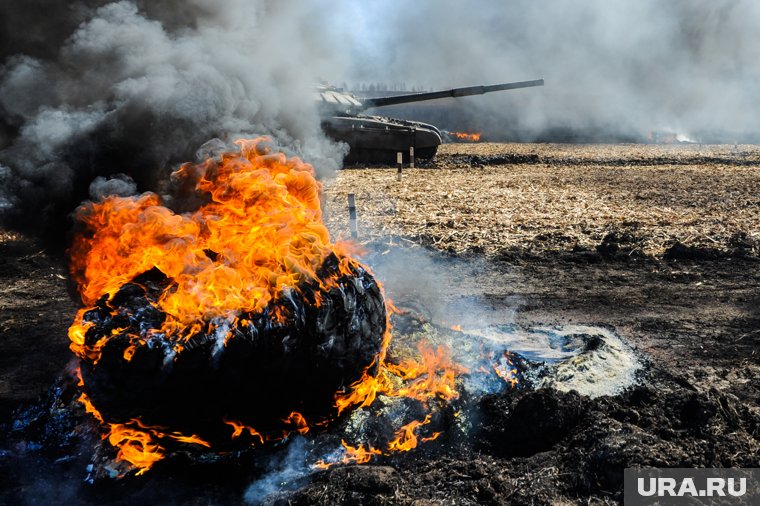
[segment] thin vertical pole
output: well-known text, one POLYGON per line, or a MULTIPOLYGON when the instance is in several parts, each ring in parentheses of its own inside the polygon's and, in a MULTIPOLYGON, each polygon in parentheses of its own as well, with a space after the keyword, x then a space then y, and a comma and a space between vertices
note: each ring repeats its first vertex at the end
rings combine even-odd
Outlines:
POLYGON ((414 170, 415 164, 415 155, 416 133, 416 128, 412 128, 411 133, 411 144, 409 150, 410 159, 410 163, 409 167, 414 170))
POLYGON ((353 239, 357 239, 358 237, 357 221, 355 199, 355 195, 351 192, 348 196, 349 223, 351 236, 353 239))

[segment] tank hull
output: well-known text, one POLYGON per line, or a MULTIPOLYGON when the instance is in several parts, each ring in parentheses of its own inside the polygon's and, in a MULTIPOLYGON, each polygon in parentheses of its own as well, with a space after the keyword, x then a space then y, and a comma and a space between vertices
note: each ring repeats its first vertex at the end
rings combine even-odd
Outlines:
POLYGON ((329 137, 347 143, 350 149, 345 159, 345 163, 375 163, 392 164, 397 162, 397 153, 401 152, 405 163, 409 163, 410 147, 414 146, 415 159, 429 159, 434 156, 441 141, 441 133, 434 125, 378 116, 332 116, 322 120, 322 128, 329 137))

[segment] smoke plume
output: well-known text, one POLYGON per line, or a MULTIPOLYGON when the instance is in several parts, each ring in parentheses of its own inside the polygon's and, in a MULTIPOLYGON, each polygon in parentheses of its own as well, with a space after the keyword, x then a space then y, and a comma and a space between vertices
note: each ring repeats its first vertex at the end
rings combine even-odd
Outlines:
POLYGON ((91 192, 94 198, 115 192, 154 190, 175 163, 191 160, 197 149, 213 137, 228 143, 238 136, 268 134, 289 152, 306 158, 323 172, 340 165, 344 148, 324 139, 310 89, 316 78, 340 68, 340 62, 335 60, 329 33, 321 29, 324 10, 316 2, 223 0, 206 0, 149 2, 113 1, 2 3, 0 17, 5 21, 0 78, 0 213, 15 223, 41 229, 57 223, 91 192))
POLYGON ((353 27, 351 83, 404 83, 430 89, 544 78, 547 86, 460 99, 464 112, 457 117, 496 136, 524 140, 547 139, 640 139, 651 130, 666 130, 723 142, 760 141, 760 94, 756 93, 760 76, 760 3, 750 0, 712 1, 708 0, 642 1, 576 0, 540 1, 528 0, 465 2, 451 0, 406 2, 394 0, 361 3, 343 11, 342 26, 353 27))
POLYGON ((691 0, 622 2, 602 0, 538 2, 528 0, 467 2, 379 0, 370 2, 270 0, 113 1, 83 0, 72 2, 0 0, 0 217, 26 226, 51 229, 92 191, 93 198, 112 192, 155 190, 175 163, 190 160, 202 144, 217 137, 225 145, 239 135, 269 134, 291 154, 299 154, 324 172, 340 166, 345 147, 324 139, 312 98, 312 82, 323 77, 333 82, 405 84, 430 89, 545 77, 547 86, 459 99, 459 109, 442 128, 479 129, 492 138, 519 140, 642 140, 649 131, 670 131, 703 141, 760 141, 760 94, 756 93, 760 75, 760 4, 751 0, 691 0))

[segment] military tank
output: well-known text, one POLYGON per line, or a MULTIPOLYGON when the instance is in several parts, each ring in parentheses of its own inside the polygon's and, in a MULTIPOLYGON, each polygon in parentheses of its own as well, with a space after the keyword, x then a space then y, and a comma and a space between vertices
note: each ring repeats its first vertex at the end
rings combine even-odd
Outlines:
POLYGON ((527 81, 464 87, 432 92, 414 93, 372 98, 362 98, 346 92, 339 88, 322 85, 317 88, 317 97, 321 116, 322 128, 329 137, 347 143, 350 149, 345 161, 349 163, 361 162, 378 163, 394 163, 399 152, 403 153, 405 162, 409 160, 410 147, 414 147, 415 158, 428 159, 433 157, 442 141, 441 130, 430 124, 387 117, 362 114, 368 109, 444 98, 477 95, 498 91, 540 86, 544 84, 543 79, 527 81))

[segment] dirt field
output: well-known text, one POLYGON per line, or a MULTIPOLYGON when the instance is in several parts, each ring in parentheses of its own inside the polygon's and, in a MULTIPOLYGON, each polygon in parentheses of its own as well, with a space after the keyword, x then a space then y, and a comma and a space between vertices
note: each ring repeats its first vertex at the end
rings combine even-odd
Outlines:
POLYGON ((399 183, 395 169, 344 170, 328 187, 328 215, 333 229, 347 234, 346 193, 355 193, 363 238, 397 236, 451 253, 481 252, 492 255, 511 250, 530 252, 566 251, 595 248, 610 234, 634 253, 661 256, 673 242, 725 251, 743 248, 756 255, 760 238, 760 171, 760 148, 756 146, 651 145, 582 145, 490 144, 444 144, 435 162, 429 163, 423 169, 405 170, 399 183))
MULTIPOLYGON (((416 451, 363 466, 336 467, 295 481, 276 500, 299 504, 559 504, 621 502, 623 468, 634 466, 697 467, 760 466, 760 146, 654 146, 610 145, 455 144, 443 146, 436 160, 419 169, 405 170, 400 183, 393 168, 346 169, 326 185, 327 221, 335 233, 348 238, 346 194, 356 194, 360 236, 381 275, 389 269, 384 259, 399 251, 422 255, 442 273, 440 286, 388 281, 388 292, 401 304, 447 307, 446 324, 465 320, 473 304, 483 308, 483 319, 528 325, 587 324, 612 328, 639 353, 646 365, 639 384, 623 394, 592 399, 548 389, 531 391, 511 390, 484 397, 476 406, 479 421, 466 437, 445 437, 416 451)), ((4 433, 12 428, 13 410, 46 391, 69 361, 66 330, 77 306, 68 295, 64 261, 41 250, 33 239, 6 233, 1 236, 0 332, 4 351, 0 360, 0 413, 4 433)), ((40 491, 40 482, 65 497, 88 503, 129 503, 162 488, 164 501, 200 504, 238 503, 253 476, 245 469, 240 479, 213 480, 193 475, 183 479, 159 474, 144 482, 132 482, 95 494, 83 485, 77 459, 55 464, 54 470, 77 486, 43 478, 33 464, 16 464, 25 450, 1 444, 0 456, 0 502, 43 500, 51 491, 40 491)))

